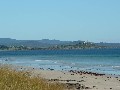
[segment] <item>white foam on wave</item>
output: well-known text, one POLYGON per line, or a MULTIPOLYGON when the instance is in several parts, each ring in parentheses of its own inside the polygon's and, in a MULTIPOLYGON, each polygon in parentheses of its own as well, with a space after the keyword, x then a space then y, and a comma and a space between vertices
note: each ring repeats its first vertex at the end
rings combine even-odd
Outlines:
POLYGON ((34 61, 39 62, 46 61, 47 62, 51 60, 36 60, 34 61))
POLYGON ((43 60, 34 60, 37 62, 41 61, 43 60))
POLYGON ((118 68, 120 67, 120 66, 113 66, 111 67, 118 68))
POLYGON ((57 63, 57 61, 53 62, 56 63, 57 63))
POLYGON ((75 65, 75 63, 72 63, 72 65, 75 65))

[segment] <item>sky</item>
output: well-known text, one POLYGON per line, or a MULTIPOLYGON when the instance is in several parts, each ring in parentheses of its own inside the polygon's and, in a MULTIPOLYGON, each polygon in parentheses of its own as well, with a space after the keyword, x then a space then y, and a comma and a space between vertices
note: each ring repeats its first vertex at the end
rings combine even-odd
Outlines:
POLYGON ((63 41, 69 40, 73 41, 75 40, 79 40, 95 42, 120 42, 120 0, 0 0, 0 38, 11 38, 21 40, 35 40, 46 39, 50 39, 65 40, 63 41))

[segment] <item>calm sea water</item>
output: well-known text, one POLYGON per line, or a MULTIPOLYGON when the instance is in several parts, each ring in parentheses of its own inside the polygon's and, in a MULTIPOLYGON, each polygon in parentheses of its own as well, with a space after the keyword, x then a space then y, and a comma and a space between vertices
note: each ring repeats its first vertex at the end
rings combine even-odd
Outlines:
POLYGON ((109 74, 113 74, 120 75, 120 49, 93 49, 91 50, 88 49, 84 50, 48 50, 30 51, 0 51, 0 63, 3 64, 12 64, 16 65, 29 66, 37 68, 42 68, 47 69, 49 68, 57 70, 83 70, 95 72, 109 74))

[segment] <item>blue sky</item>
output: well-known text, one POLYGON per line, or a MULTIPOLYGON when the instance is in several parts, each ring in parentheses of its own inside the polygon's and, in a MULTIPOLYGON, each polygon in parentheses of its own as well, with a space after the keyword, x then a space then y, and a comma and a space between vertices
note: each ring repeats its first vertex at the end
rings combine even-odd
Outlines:
POLYGON ((0 3, 0 38, 5 38, 26 39, 34 39, 32 40, 39 39, 50 39, 69 40, 81 40, 97 42, 103 41, 104 42, 120 42, 120 0, 1 0, 0 3))

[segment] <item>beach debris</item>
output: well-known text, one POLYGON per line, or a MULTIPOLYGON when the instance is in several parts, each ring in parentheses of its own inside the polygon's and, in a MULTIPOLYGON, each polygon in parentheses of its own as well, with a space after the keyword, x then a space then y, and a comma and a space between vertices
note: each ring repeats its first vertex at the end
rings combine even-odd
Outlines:
POLYGON ((69 89, 74 89, 72 90, 76 89, 79 90, 86 89, 90 89, 90 87, 86 87, 85 85, 77 83, 66 83, 66 87, 69 89))

